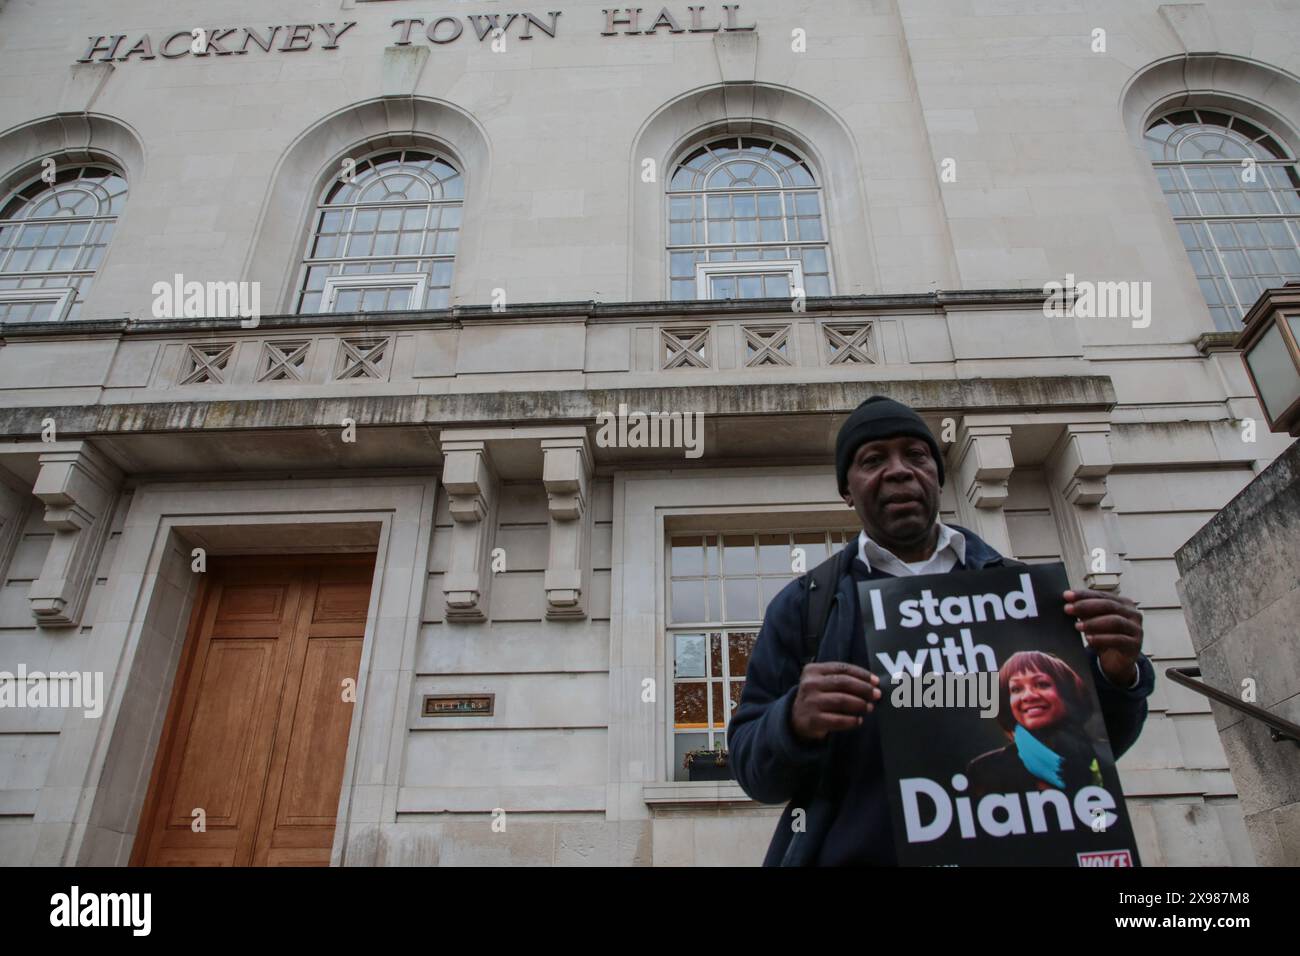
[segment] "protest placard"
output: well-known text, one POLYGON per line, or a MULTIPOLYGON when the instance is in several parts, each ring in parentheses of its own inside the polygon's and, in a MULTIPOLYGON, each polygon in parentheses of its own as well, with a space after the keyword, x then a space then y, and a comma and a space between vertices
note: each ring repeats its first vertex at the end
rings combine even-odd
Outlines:
POLYGON ((1134 866, 1139 860, 1096 693, 1092 668, 1073 618, 1065 615, 1063 593, 1069 586, 1060 563, 963 573, 877 579, 859 582, 860 607, 872 671, 881 679, 882 698, 877 707, 898 860, 902 865, 1013 865, 1134 866))

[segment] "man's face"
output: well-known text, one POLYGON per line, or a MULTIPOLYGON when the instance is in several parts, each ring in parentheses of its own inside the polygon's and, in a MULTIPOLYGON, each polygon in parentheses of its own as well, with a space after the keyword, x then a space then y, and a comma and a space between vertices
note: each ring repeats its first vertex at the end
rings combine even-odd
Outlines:
POLYGON ((876 542, 895 553, 914 550, 925 545, 936 523, 939 507, 938 469, 928 444, 919 438, 901 436, 866 442, 857 449, 847 473, 848 492, 843 498, 857 513, 867 534, 876 542))

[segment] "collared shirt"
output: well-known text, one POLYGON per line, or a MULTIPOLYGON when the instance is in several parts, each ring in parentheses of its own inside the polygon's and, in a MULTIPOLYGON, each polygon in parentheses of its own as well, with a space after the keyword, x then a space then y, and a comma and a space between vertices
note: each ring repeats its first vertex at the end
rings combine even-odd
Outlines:
POLYGON ((859 536, 858 557, 869 570, 877 569, 896 576, 906 576, 949 572, 956 564, 965 562, 966 542, 964 533, 938 521, 939 535, 934 552, 929 558, 918 562, 905 562, 869 538, 864 529, 859 536))

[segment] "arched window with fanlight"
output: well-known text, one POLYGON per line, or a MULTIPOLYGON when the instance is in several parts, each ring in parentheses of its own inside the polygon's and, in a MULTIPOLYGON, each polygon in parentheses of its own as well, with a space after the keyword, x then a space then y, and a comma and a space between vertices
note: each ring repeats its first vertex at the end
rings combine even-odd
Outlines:
POLYGON ((362 312, 446 308, 450 301, 450 287, 464 199, 463 176, 450 160, 429 150, 407 149, 377 153, 349 164, 324 190, 315 211, 295 307, 295 312, 362 312))
POLYGON ((0 322, 57 321, 78 319, 92 280, 108 246, 127 195, 127 184, 120 172, 100 164, 60 165, 47 165, 8 194, 0 205, 0 322))
POLYGON ((1160 116, 1148 125, 1144 141, 1217 329, 1240 329, 1243 316, 1264 290, 1300 277, 1300 184, 1295 155, 1280 138, 1253 121, 1220 110, 1183 109, 1160 116))
POLYGON ((800 289, 808 296, 831 295, 831 274, 821 188, 809 163, 792 149, 769 139, 728 136, 700 145, 675 164, 667 188, 668 279, 670 299, 738 299, 788 297, 800 289))

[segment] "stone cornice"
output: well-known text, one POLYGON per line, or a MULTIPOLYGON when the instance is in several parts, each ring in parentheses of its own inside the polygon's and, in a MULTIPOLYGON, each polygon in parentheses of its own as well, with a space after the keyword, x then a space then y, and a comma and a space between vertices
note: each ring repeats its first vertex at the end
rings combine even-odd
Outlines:
MULTIPOLYGON (((575 321, 587 323, 720 317, 790 315, 791 299, 713 301, 707 300, 611 303, 591 301, 515 304, 497 312, 489 305, 464 305, 441 310, 418 310, 381 313, 262 315, 256 330, 243 328, 239 317, 172 319, 102 319, 57 323, 9 323, 0 325, 0 346, 8 340, 69 337, 76 338, 235 334, 269 330, 292 330, 342 327, 352 331, 414 327, 460 327, 467 322, 493 321, 497 323, 575 321)), ((803 312, 815 314, 857 314, 887 312, 939 312, 949 309, 1039 308, 1045 297, 1041 289, 998 289, 902 294, 841 296, 807 298, 803 312)))
POLYGON ((270 400, 168 402, 0 408, 0 439, 38 439, 44 418, 55 419, 61 438, 141 434, 243 432, 311 428, 336 428, 343 417, 352 418, 358 426, 455 426, 594 422, 598 413, 617 409, 621 402, 633 410, 699 412, 709 417, 752 418, 792 414, 846 414, 871 394, 884 393, 925 413, 1003 410, 1031 411, 1077 409, 1108 410, 1116 404, 1115 390, 1108 376, 1063 376, 1055 377, 795 383, 757 383, 750 385, 671 385, 649 388, 462 393, 431 395, 368 395, 270 400))

